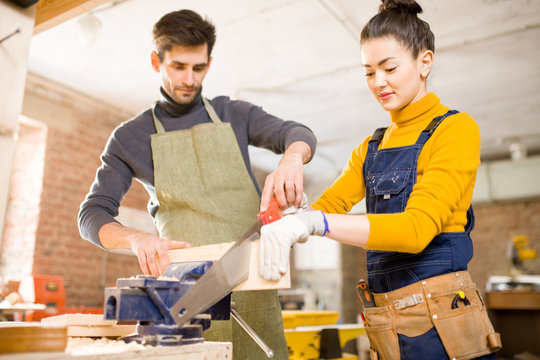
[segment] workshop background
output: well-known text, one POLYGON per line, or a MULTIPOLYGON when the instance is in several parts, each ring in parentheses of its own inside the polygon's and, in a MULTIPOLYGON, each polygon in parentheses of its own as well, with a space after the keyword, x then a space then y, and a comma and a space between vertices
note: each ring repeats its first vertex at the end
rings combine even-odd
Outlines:
MULTIPOLYGON (((313 201, 338 176, 353 149, 376 128, 389 124, 389 117, 379 107, 365 85, 358 38, 363 24, 378 11, 379 0, 360 0, 186 1, 103 0, 87 2, 89 7, 63 22, 35 24, 34 34, 17 33, 0 44, 0 110, 2 169, 0 184, 0 282, 19 281, 34 273, 62 277, 66 287, 66 305, 77 307, 102 307, 104 287, 114 285, 116 279, 140 273, 137 259, 127 251, 105 251, 81 239, 77 227, 77 212, 100 164, 99 157, 113 128, 152 105, 158 97, 159 77, 150 68, 151 26, 165 13, 182 8, 194 9, 213 20, 218 30, 212 65, 203 87, 206 97, 225 95, 259 104, 270 113, 309 125, 320 141, 314 160, 306 166, 305 184, 307 196, 313 201), (31 35, 28 50, 20 49, 21 57, 4 56, 9 46, 31 35), (4 119, 15 111, 20 114, 14 133, 3 129, 10 127, 4 119), (14 79, 7 70, 14 62, 23 74, 14 79), (20 110, 15 99, 21 96, 20 110)), ((473 232, 474 256, 469 268, 484 297, 490 288, 489 279, 494 276, 540 275, 539 257, 516 261, 515 236, 526 236, 529 242, 524 249, 539 249, 540 239, 540 53, 540 0, 420 0, 424 14, 436 36, 435 64, 427 88, 439 95, 444 105, 469 113, 478 123, 482 133, 482 160, 473 201, 477 224, 473 232)), ((292 263, 292 287, 305 296, 305 307, 339 311, 341 323, 356 322, 360 307, 355 287, 359 278, 365 277, 365 251, 321 238, 294 249, 292 263)), ((127 225, 153 231, 152 221, 146 211, 147 193, 136 181, 122 204, 119 220, 127 225)), ((252 163, 260 183, 277 164, 279 157, 263 150, 251 149, 252 163)), ((8 0, 0 0, 0 40, 20 26, 5 15, 17 7, 8 0)), ((533 309, 513 309, 521 321, 528 321, 532 334, 540 332, 540 303, 535 299, 533 309)), ((493 309, 490 313, 497 328, 515 320, 493 309)), ((537 344, 513 349, 540 355, 537 344)), ((55 1, 39 1, 38 12, 55 1)), ((354 214, 364 212, 362 203, 353 209, 354 214)), ((532 291, 540 291, 538 282, 532 291)))

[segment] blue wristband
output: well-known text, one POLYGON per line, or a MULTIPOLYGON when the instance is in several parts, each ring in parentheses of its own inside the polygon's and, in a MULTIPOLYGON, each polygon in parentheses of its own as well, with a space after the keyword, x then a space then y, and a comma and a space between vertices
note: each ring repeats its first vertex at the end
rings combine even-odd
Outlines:
POLYGON ((325 225, 325 229, 323 234, 321 235, 324 236, 328 233, 330 233, 328 222, 323 212, 321 210, 322 217, 323 215, 323 220, 325 225))

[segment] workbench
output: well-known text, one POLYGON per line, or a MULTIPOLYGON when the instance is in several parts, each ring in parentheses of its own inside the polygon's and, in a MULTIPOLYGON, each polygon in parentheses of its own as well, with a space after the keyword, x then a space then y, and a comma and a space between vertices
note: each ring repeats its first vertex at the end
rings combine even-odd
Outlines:
POLYGON ((499 353, 500 356, 511 358, 517 354, 528 352, 536 356, 540 356, 540 342, 538 341, 540 332, 540 292, 525 288, 521 288, 496 291, 491 291, 486 293, 486 303, 489 315, 496 331, 500 333, 503 347, 499 353))
POLYGON ((212 359, 219 360, 232 359, 232 343, 228 342, 205 342, 197 344, 165 347, 166 346, 145 346, 135 343, 127 344, 121 341, 103 339, 77 338, 69 338, 67 347, 65 352, 46 352, 16 353, 0 355, 0 360, 117 360, 130 360, 134 359, 163 360, 203 360, 212 359))

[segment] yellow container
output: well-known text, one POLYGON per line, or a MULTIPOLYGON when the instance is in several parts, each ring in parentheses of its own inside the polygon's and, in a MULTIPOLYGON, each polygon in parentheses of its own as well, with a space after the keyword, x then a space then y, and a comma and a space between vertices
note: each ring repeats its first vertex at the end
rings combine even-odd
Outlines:
POLYGON ((332 325, 337 323, 339 317, 339 313, 335 311, 311 311, 289 310, 283 310, 282 313, 284 325, 284 329, 293 329, 300 326, 332 325))

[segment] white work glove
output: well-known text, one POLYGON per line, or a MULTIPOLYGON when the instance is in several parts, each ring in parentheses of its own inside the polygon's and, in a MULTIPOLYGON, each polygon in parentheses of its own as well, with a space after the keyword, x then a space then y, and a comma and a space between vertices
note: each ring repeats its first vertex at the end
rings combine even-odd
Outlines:
POLYGON ((299 207, 291 206, 285 210, 281 211, 281 216, 285 216, 293 214, 297 214, 311 209, 307 196, 304 192, 303 195, 301 203, 299 207))
POLYGON ((297 242, 305 242, 310 235, 317 235, 322 236, 328 232, 328 226, 324 214, 320 211, 307 211, 287 216, 270 224, 264 225, 261 229, 259 257, 259 272, 260 276, 267 280, 278 280, 288 271, 290 251, 292 245, 297 242))

